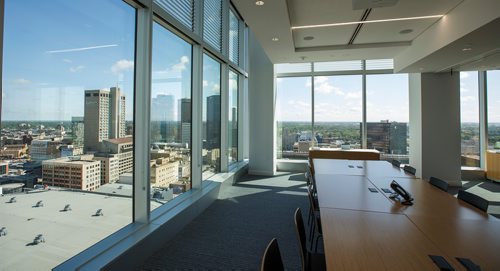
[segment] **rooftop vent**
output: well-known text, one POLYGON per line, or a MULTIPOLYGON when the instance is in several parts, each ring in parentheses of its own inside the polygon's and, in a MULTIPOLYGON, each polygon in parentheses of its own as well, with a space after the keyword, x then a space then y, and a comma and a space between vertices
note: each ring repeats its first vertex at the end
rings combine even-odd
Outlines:
POLYGON ((33 242, 34 245, 36 245, 40 243, 45 243, 45 240, 42 234, 38 234, 35 238, 33 242))
POLYGON ((14 197, 10 198, 11 199, 7 202, 10 203, 15 203, 16 201, 16 197, 14 197))
POLYGON ((7 235, 7 231, 5 227, 1 227, 3 228, 0 228, 0 236, 3 236, 7 235))
POLYGON ((121 185, 116 189, 122 189, 123 187, 123 185, 121 185))
POLYGON ((43 207, 44 205, 42 200, 41 200, 37 202, 34 207, 43 207))
POLYGON ((102 211, 102 209, 98 209, 94 215, 92 216, 103 216, 104 215, 102 211))
POLYGON ((70 204, 66 204, 63 210, 61 211, 65 212, 70 211, 72 210, 70 204))

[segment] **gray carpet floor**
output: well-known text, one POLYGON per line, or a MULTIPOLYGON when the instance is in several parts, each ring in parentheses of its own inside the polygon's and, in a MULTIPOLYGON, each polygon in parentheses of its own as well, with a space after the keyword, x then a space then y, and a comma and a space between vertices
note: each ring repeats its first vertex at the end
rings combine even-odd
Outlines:
POLYGON ((304 174, 284 174, 272 177, 245 176, 239 183, 224 190, 218 199, 171 240, 164 244, 163 248, 158 251, 143 263, 141 270, 259 270, 260 259, 268 243, 273 237, 277 237, 286 270, 300 270, 300 254, 293 219, 293 215, 297 207, 301 207, 304 218, 307 224, 308 204, 304 174))

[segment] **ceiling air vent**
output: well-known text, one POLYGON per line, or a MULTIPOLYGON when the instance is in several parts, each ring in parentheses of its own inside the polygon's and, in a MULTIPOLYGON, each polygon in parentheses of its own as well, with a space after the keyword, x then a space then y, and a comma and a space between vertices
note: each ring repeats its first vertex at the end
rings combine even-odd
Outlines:
POLYGON ((353 8, 355 10, 360 10, 364 9, 377 8, 388 7, 396 5, 399 0, 352 0, 353 8))

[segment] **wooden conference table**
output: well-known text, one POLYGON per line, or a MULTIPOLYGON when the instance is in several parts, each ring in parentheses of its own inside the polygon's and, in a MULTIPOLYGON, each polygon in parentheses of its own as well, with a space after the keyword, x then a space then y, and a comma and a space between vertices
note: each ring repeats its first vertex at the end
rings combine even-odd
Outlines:
POLYGON ((457 270, 466 270, 455 258, 468 258, 480 266, 482 270, 500 270, 500 220, 488 215, 422 180, 409 175, 385 161, 370 161, 323 159, 314 159, 315 173, 327 266, 327 270, 439 270, 428 255, 438 255, 443 257, 457 270), (382 188, 388 188, 394 179, 414 197, 413 206, 406 206, 389 198, 390 194, 382 192, 382 188), (369 188, 375 188, 378 192, 370 192, 369 188))

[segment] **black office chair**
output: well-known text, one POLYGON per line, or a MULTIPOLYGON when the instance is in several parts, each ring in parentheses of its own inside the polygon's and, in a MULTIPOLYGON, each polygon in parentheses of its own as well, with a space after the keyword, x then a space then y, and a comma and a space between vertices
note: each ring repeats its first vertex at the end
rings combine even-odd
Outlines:
POLYGON ((263 271, 272 271, 277 270, 281 271, 284 270, 283 262, 281 256, 278 243, 276 238, 273 238, 267 246, 261 261, 261 266, 260 270, 263 271))
POLYGON ((435 177, 430 177, 429 182, 432 185, 448 193, 449 185, 447 182, 435 177))
POLYGON ((401 162, 395 159, 394 158, 391 162, 393 166, 400 168, 401 164, 401 162))
POLYGON ((407 165, 405 165, 403 169, 404 169, 404 171, 410 174, 415 175, 416 171, 416 169, 411 166, 407 165))
POLYGON ((485 212, 487 212, 487 210, 489 205, 489 201, 479 196, 464 190, 459 190, 457 198, 466 202, 485 212))
POLYGON ((310 225, 310 234, 309 234, 311 242, 311 250, 313 245, 313 240, 315 240, 316 244, 316 251, 317 249, 318 241, 322 236, 322 232, 320 214, 319 205, 317 199, 312 195, 312 191, 308 188, 308 197, 310 205, 308 223, 308 225, 310 225), (311 224, 312 221, 312 225, 309 224, 311 224))
POLYGON ((300 208, 297 208, 294 217, 297 235, 299 242, 300 251, 301 255, 301 260, 302 266, 301 270, 304 271, 314 270, 315 271, 326 270, 325 254, 313 253, 307 249, 306 244, 306 235, 302 215, 300 208))

